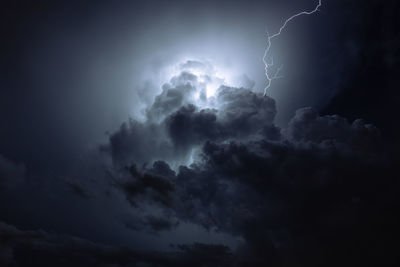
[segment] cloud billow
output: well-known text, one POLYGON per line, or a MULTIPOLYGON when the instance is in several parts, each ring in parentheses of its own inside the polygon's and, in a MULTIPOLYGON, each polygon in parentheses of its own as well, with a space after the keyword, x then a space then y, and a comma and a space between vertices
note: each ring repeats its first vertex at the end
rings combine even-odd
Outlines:
POLYGON ((119 130, 110 136, 110 142, 107 148, 111 152, 114 162, 121 165, 132 163, 142 164, 162 160, 172 163, 177 162, 183 163, 193 148, 201 146, 205 141, 243 140, 263 135, 266 128, 276 137, 279 133, 279 129, 272 124, 276 113, 275 103, 273 99, 263 96, 248 89, 222 86, 218 89, 215 97, 204 99, 201 95, 205 88, 204 82, 199 82, 198 76, 185 70, 171 79, 170 83, 164 84, 162 91, 155 99, 153 104, 146 111, 146 121, 139 121, 132 119, 122 124, 119 130))
MULTIPOLYGON (((241 252, 253 259, 253 263, 262 262, 298 264, 309 262, 312 252, 321 253, 311 261, 316 265, 325 260, 319 256, 331 249, 340 250, 336 245, 320 238, 341 230, 356 231, 359 236, 363 230, 353 228, 374 216, 362 210, 362 203, 368 199, 368 189, 374 186, 374 180, 384 168, 379 149, 380 134, 377 128, 358 119, 351 123, 337 115, 321 116, 312 108, 299 109, 286 128, 281 129, 273 123, 276 112, 274 100, 246 89, 223 86, 219 88, 212 107, 204 107, 190 95, 195 92, 192 82, 198 81, 195 75, 186 73, 175 79, 187 86, 176 88, 170 100, 161 100, 161 96, 170 94, 165 87, 147 114, 156 114, 153 109, 165 111, 160 122, 154 124, 152 115, 146 122, 132 124, 130 131, 145 129, 151 125, 156 128, 137 138, 138 146, 145 143, 149 154, 158 151, 160 156, 151 168, 144 164, 140 170, 126 175, 128 181, 134 181, 138 176, 147 182, 139 182, 133 190, 129 183, 120 185, 128 200, 136 205, 143 203, 155 203, 163 211, 165 228, 175 227, 181 222, 198 224, 211 231, 228 233, 245 240, 241 252), (174 171, 170 165, 174 160, 188 156, 195 147, 199 151, 196 159, 189 165, 183 164, 174 171), (156 135, 169 144, 164 153, 157 142, 149 141, 156 135), (145 193, 140 191, 144 186, 150 189, 145 193), (172 100, 178 94, 179 98, 172 100), (294 256, 288 260, 289 255, 294 256)), ((133 136, 120 134, 126 130, 122 129, 110 137, 114 159, 118 160, 113 141, 118 140, 122 144, 133 136)), ((356 242, 350 236, 338 235, 342 242, 356 242)), ((136 162, 136 148, 132 146, 131 162, 136 162)))

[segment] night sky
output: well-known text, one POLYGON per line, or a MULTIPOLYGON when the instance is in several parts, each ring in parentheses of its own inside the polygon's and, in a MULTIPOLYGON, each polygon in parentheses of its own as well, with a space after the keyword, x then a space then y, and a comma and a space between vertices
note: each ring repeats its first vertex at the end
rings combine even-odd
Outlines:
POLYGON ((269 37, 276 33, 288 18, 303 11, 313 11, 319 0, 209 1, 160 1, 16 1, 6 0, 0 6, 0 266, 302 266, 400 266, 400 128, 399 123, 400 91, 400 2, 396 0, 325 0, 315 13, 299 16, 288 22, 280 35, 273 38, 266 57, 269 76, 279 72, 264 95, 267 80, 263 58, 269 37))

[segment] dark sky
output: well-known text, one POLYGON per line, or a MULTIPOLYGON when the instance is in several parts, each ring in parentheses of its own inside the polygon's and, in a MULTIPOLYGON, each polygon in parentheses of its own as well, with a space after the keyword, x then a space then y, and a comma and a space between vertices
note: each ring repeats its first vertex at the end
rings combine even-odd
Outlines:
POLYGON ((269 54, 282 77, 273 81, 265 96, 266 76, 262 59, 267 45, 266 29, 271 34, 277 32, 286 19, 299 12, 313 10, 319 2, 314 0, 216 1, 4 1, 0 12, 0 266, 333 266, 398 265, 399 233, 399 127, 398 122, 400 41, 398 15, 400 4, 395 0, 323 0, 318 12, 296 18, 273 40, 269 54))

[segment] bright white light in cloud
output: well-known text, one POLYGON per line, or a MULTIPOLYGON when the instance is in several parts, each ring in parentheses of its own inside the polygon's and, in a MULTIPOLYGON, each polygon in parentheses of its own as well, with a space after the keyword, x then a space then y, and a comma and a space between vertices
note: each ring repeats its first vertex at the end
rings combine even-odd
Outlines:
POLYGON ((205 60, 192 60, 184 60, 180 63, 173 66, 167 71, 167 77, 171 82, 185 72, 196 76, 196 80, 190 82, 192 86, 196 88, 196 90, 193 95, 193 101, 195 105, 204 108, 214 108, 217 106, 216 97, 218 90, 221 86, 239 86, 240 79, 236 78, 227 70, 220 66, 216 67, 217 65, 205 60))

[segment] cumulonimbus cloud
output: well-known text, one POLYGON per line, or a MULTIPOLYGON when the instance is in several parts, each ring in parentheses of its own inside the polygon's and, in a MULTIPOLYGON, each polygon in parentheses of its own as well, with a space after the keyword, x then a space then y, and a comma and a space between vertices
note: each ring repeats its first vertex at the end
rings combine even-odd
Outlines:
POLYGON ((274 124, 276 110, 274 100, 246 89, 222 86, 217 91, 214 108, 201 108, 190 96, 196 92, 196 75, 185 72, 173 79, 179 80, 179 87, 164 87, 162 92, 148 110, 148 114, 157 114, 161 109, 165 112, 159 122, 155 123, 153 115, 149 115, 146 122, 132 122, 128 132, 125 125, 109 139, 113 156, 118 161, 118 149, 129 149, 123 145, 117 149, 114 145, 138 141, 124 157, 143 163, 142 158, 137 159, 137 151, 151 154, 147 165, 126 172, 127 182, 119 184, 129 201, 137 205, 156 202, 170 223, 163 222, 167 228, 177 224, 172 222, 188 222, 198 224, 209 230, 223 232, 243 238, 247 247, 255 259, 265 260, 268 256, 273 261, 281 262, 281 253, 299 253, 301 249, 316 250, 319 244, 330 246, 315 235, 314 227, 320 227, 320 234, 324 235, 343 227, 349 230, 356 221, 340 222, 338 226, 332 224, 329 218, 336 220, 346 217, 349 212, 362 213, 361 217, 348 217, 357 220, 370 216, 362 211, 359 204, 365 197, 365 187, 373 186, 369 182, 385 167, 379 159, 380 132, 377 128, 360 120, 351 123, 339 116, 321 116, 312 108, 300 108, 285 129, 281 129, 274 124), (191 153, 193 148, 198 148, 198 157, 189 165, 183 164, 174 171, 170 165, 174 160, 191 153), (163 139, 168 146, 161 148, 157 142, 148 141, 155 137, 163 139), (144 132, 137 138, 133 138, 135 131, 144 132))

